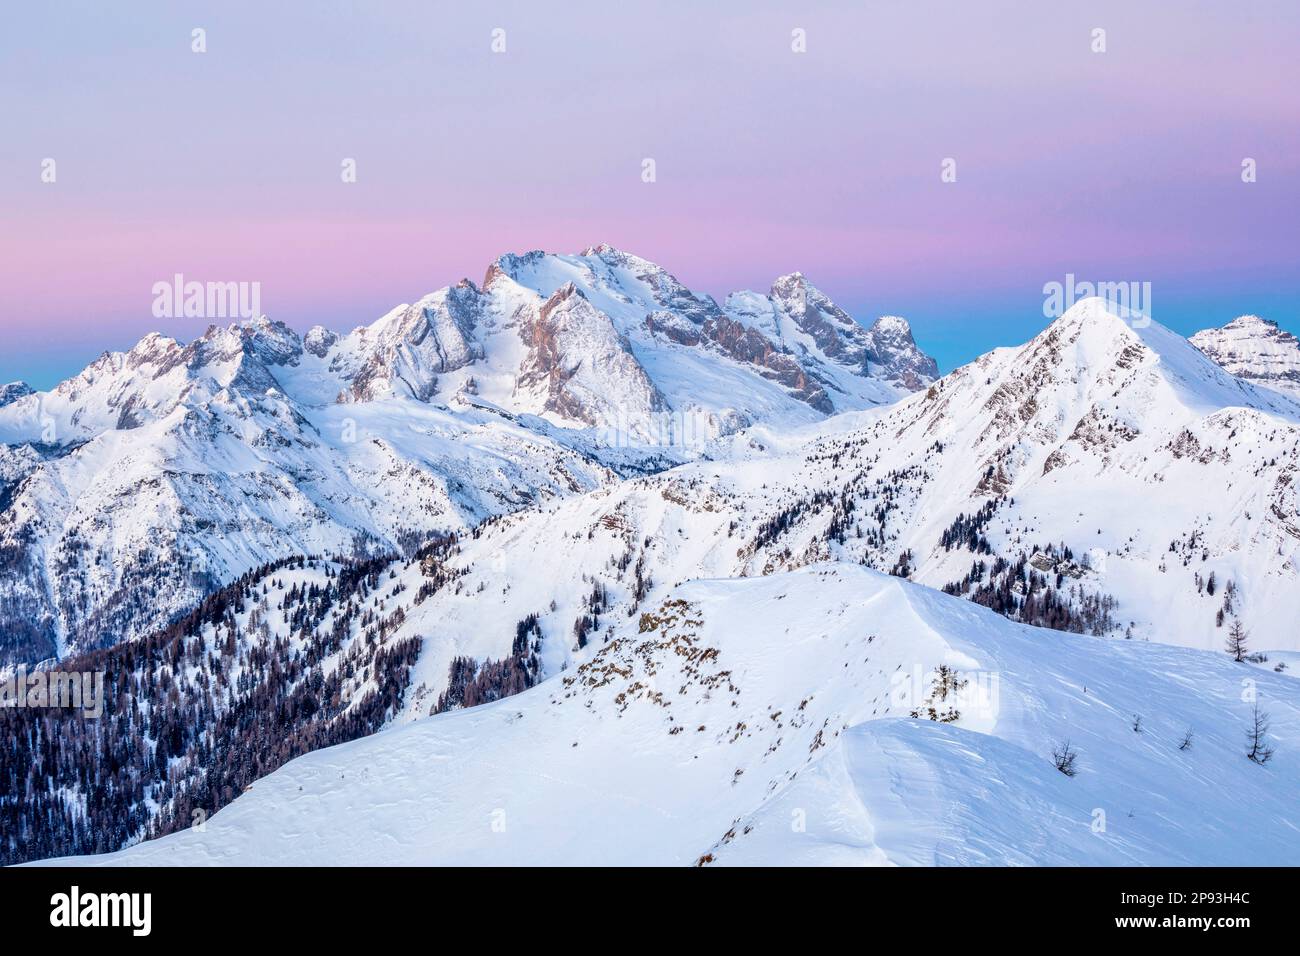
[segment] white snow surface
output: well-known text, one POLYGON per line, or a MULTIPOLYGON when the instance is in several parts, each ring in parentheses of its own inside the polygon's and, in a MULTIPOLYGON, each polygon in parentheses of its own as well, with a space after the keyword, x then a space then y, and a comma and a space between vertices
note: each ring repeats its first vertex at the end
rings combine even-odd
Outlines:
POLYGON ((101 857, 46 862, 106 865, 307 864, 798 864, 879 865, 980 864, 1107 865, 1293 864, 1300 859, 1300 749, 1300 682, 1232 661, 1224 654, 1063 634, 1021 626, 965 601, 865 569, 839 563, 751 579, 701 580, 681 586, 646 619, 624 619, 588 660, 513 698, 408 724, 299 758, 257 783, 198 830, 189 830, 101 857), (966 692, 951 724, 907 716, 930 690, 932 671, 942 663, 985 693, 966 692), (1245 757, 1251 706, 1242 696, 1252 681, 1278 753, 1264 766, 1245 757), (1079 754, 1076 777, 1057 772, 1051 753, 1067 741, 1079 754))

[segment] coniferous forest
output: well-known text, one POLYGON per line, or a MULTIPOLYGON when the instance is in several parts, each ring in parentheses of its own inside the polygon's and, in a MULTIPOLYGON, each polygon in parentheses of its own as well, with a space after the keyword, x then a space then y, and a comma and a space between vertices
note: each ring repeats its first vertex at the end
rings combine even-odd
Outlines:
MULTIPOLYGON (((265 565, 212 594, 188 615, 149 637, 61 661, 61 670, 105 672, 103 714, 88 720, 80 710, 0 708, 0 733, 9 744, 0 754, 0 865, 64 855, 104 852, 203 822, 256 780, 303 753, 367 735, 377 730, 400 702, 422 639, 388 640, 405 615, 400 605, 386 615, 375 611, 391 573, 387 559, 347 562, 297 557, 265 565)), ((429 548, 425 563, 431 587, 440 582, 439 545, 429 548)))

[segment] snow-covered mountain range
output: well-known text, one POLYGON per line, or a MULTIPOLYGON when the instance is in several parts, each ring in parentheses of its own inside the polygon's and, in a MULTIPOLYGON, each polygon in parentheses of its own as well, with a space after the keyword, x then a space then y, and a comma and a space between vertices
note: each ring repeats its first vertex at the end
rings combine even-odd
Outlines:
POLYGON ((211 330, 188 346, 154 335, 46 393, 16 394, 0 415, 0 627, 9 661, 62 657, 66 666, 108 672, 110 720, 69 726, 36 711, 0 712, 17 748, 4 759, 43 782, 20 800, 0 793, 0 830, 37 837, 1 846, 7 860, 112 850, 158 835, 110 862, 1261 863, 1296 858, 1300 644, 1300 403, 1262 374, 1245 375, 1201 336, 1200 348, 1156 323, 1129 324, 1098 299, 1083 300, 1024 345, 996 350, 941 378, 900 318, 859 326, 797 273, 715 304, 649 262, 602 245, 577 256, 502 256, 479 286, 465 280, 345 335, 262 322, 211 330), (1255 736, 1276 753, 1262 763, 1241 747, 1257 701, 1272 725, 1255 736), (106 793, 86 789, 85 752, 115 781, 106 793), (1222 652, 1234 628, 1247 644, 1241 661, 1222 652), (1057 772, 1073 747, 1078 773, 1057 772), (180 831, 217 809, 203 831, 180 831))
MULTIPOLYGON (((1230 376, 1178 336, 1156 325, 1135 330, 1092 300, 1082 303, 1025 346, 993 352, 889 408, 845 415, 801 430, 752 428, 714 446, 714 456, 491 521, 459 546, 463 590, 440 593, 406 623, 412 633, 438 630, 441 648, 418 675, 437 696, 455 653, 481 659, 507 655, 514 622, 536 612, 549 633, 572 633, 596 583, 608 613, 633 615, 662 588, 687 579, 760 576, 828 561, 862 564, 960 594, 1018 619, 1061 629, 1218 649, 1234 619, 1251 630, 1259 650, 1300 649, 1293 623, 1300 610, 1300 536, 1294 475, 1300 463, 1300 408, 1287 398, 1230 376), (495 587, 499 625, 483 628, 485 610, 474 595, 495 587), (546 575, 529 574, 533 554, 549 555, 546 575)), ((575 663, 563 641, 542 655, 549 674, 575 663)))
POLYGON ((915 346, 905 322, 891 318, 863 329, 798 273, 778 280, 769 296, 741 293, 734 313, 689 290, 659 266, 603 245, 579 255, 505 255, 490 266, 481 288, 466 279, 342 336, 319 327, 302 336, 268 319, 211 329, 189 344, 151 334, 124 353, 108 353, 46 394, 7 385, 0 417, 0 661, 41 660, 143 634, 195 604, 209 590, 260 564, 293 554, 380 553, 409 548, 435 533, 465 530, 486 517, 602 486, 622 475, 657 470, 699 455, 719 437, 760 422, 782 428, 819 421, 834 412, 888 403, 934 380, 937 366, 915 346))

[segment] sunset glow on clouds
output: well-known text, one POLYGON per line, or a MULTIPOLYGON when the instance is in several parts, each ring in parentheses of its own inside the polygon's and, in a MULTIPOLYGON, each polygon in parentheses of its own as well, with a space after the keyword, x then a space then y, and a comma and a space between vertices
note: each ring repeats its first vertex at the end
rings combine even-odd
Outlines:
MULTIPOLYGON (((479 282, 488 263, 505 251, 573 251, 604 240, 659 262, 692 287, 719 296, 800 269, 860 320, 892 312, 912 319, 918 341, 948 369, 993 346, 1022 341, 1042 326, 1042 285, 1067 274, 1153 283, 1156 319, 1185 333, 1253 311, 1300 332, 1296 223, 1300 215, 1300 72, 1293 51, 1300 15, 1295 3, 1050 3, 665 3, 653 9, 606 4, 388 4, 140 3, 121 8, 86 2, 11 11, 0 44, 0 276, 4 291, 0 377, 49 386, 107 349, 124 349, 160 323, 150 312, 152 284, 178 273, 201 280, 260 281, 264 311, 297 327, 351 328, 464 275, 479 282), (1258 182, 1241 182, 1243 157, 1258 162, 1258 182), (940 182, 940 162, 956 159, 957 182, 940 182), (357 183, 340 181, 343 159, 357 160, 357 183), (1107 52, 1091 52, 1091 30, 1106 29, 1107 52), (193 28, 206 29, 207 53, 191 52, 193 28), (507 52, 490 51, 492 29, 506 30, 507 52), (791 52, 793 28, 806 30, 807 53, 791 52), (41 182, 43 159, 57 160, 57 182, 41 182), (640 179, 645 157, 656 160, 656 182, 640 179)), ((161 331, 184 340, 201 332, 206 320, 171 319, 161 331)))

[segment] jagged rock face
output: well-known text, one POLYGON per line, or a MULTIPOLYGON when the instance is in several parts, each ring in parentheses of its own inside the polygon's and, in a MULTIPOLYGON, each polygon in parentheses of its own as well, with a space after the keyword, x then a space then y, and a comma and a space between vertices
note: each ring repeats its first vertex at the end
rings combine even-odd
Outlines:
POLYGON ((3 385, 0 385, 0 407, 3 407, 34 393, 31 387, 24 382, 19 381, 3 385))
POLYGON ((609 317, 594 307, 571 281, 560 288, 538 309, 534 320, 521 324, 520 333, 529 350, 520 369, 517 386, 521 392, 533 394, 540 400, 542 409, 592 426, 619 421, 620 416, 636 423, 665 408, 665 401, 633 354, 627 340, 618 333, 609 317))
MULTIPOLYGON (((392 392, 427 399, 436 392, 436 375, 473 365, 495 366, 509 361, 510 345, 494 332, 513 327, 530 352, 512 369, 518 387, 492 398, 506 407, 550 415, 567 424, 626 427, 631 420, 634 432, 653 432, 652 422, 635 420, 642 414, 701 407, 716 417, 749 421, 774 404, 767 395, 748 396, 744 387, 711 397, 705 388, 677 395, 661 388, 657 378, 661 371, 681 380, 692 375, 671 365, 689 362, 710 378, 713 368, 739 369, 780 387, 783 395, 821 415, 895 399, 906 386, 894 375, 888 387, 871 389, 885 365, 866 371, 866 353, 886 355, 893 344, 877 349, 867 330, 857 327, 861 355, 853 373, 863 378, 868 397, 846 393, 828 380, 817 356, 805 363, 751 323, 740 322, 723 311, 711 297, 694 293, 659 265, 602 244, 573 257, 535 252, 504 255, 487 269, 481 292, 465 280, 447 295, 447 307, 431 310, 403 306, 369 329, 358 330, 351 339, 321 353, 349 383, 340 396, 343 401, 371 400, 392 392), (534 348, 534 325, 543 306, 559 288, 570 284, 602 315, 649 381, 649 389, 623 380, 627 361, 589 364, 590 376, 605 368, 613 378, 588 390, 588 399, 579 400, 576 388, 548 390, 545 401, 535 402, 538 382, 562 380, 547 363, 559 358, 534 348), (432 323, 434 345, 425 361, 403 360, 394 338, 409 350, 432 323), (589 396, 597 391, 629 403, 626 408, 594 407, 589 396), (646 352, 663 358, 649 365, 635 357, 646 352), (673 352, 672 347, 692 349, 693 357, 673 352), (485 315, 498 318, 494 328, 484 323, 485 315)), ((458 380, 448 392, 457 395, 463 382, 458 380)), ((819 292, 817 300, 835 309, 819 292)))
POLYGON ((856 370, 865 371, 868 350, 871 345, 867 331, 807 281, 800 272, 778 278, 773 285, 769 296, 780 310, 790 317, 796 327, 810 335, 822 353, 840 364, 856 370))
POLYGON ((338 341, 339 337, 336 333, 321 326, 315 326, 304 336, 303 345, 305 351, 319 358, 323 358, 338 341))
POLYGON ((482 293, 465 279, 456 286, 433 293, 413 305, 398 308, 367 329, 357 331, 358 350, 366 357, 340 399, 344 401, 369 401, 392 394, 428 402, 436 392, 438 375, 461 368, 483 357, 483 346, 474 339, 482 304, 482 293))
POLYGON ((705 336, 731 358, 753 366, 765 377, 780 383, 799 399, 818 411, 828 415, 836 411, 824 387, 813 379, 807 370, 791 357, 779 351, 775 344, 755 329, 724 315, 719 315, 706 320, 704 327, 705 336))
POLYGON ((878 319, 867 332, 870 342, 866 353, 867 365, 864 373, 898 384, 911 391, 921 390, 937 379, 939 374, 937 362, 918 348, 912 335, 910 326, 904 319, 894 316, 885 316, 878 319))
POLYGON ((215 387, 236 389, 258 395, 279 386, 272 369, 277 366, 292 366, 298 363, 302 354, 302 342, 298 335, 280 322, 268 322, 264 318, 247 324, 225 327, 211 326, 202 337, 182 350, 176 360, 185 362, 192 377, 210 380, 215 387))
MULTIPOLYGON (((229 388, 256 395, 279 385, 271 369, 298 365, 303 349, 298 335, 281 323, 263 319, 241 324, 208 327, 204 334, 185 346, 166 336, 151 332, 127 352, 106 352, 77 375, 59 384, 52 392, 38 394, 34 402, 13 406, 8 420, 20 433, 41 432, 44 443, 60 445, 85 440, 108 430, 129 430, 168 417, 186 402, 201 402, 229 388)), ((8 441, 1 422, 0 441, 8 441)))
POLYGON ((1300 397, 1300 340, 1272 321, 1251 315, 1239 317, 1221 328, 1204 330, 1193 335, 1190 341, 1209 357, 1232 374, 1264 386, 1300 397))
POLYGON ((563 281, 573 282, 614 324, 640 358, 649 353, 665 361, 641 361, 672 410, 696 406, 707 399, 739 402, 730 408, 714 406, 708 410, 757 421, 770 416, 775 396, 734 375, 739 370, 779 386, 780 401, 801 403, 806 410, 790 410, 794 421, 809 421, 808 409, 819 415, 891 402, 927 379, 934 364, 917 351, 910 374, 903 372, 902 345, 896 330, 874 337, 799 276, 799 290, 787 290, 787 300, 797 295, 811 305, 801 306, 799 319, 813 335, 780 310, 792 304, 741 292, 721 308, 713 298, 693 292, 659 265, 602 244, 585 250, 579 256, 555 256, 536 252, 502 257, 489 271, 484 288, 496 292, 504 281, 546 297, 563 281), (704 388, 683 394, 660 378, 668 362, 699 370, 692 375, 701 380, 716 378, 717 369, 737 380, 723 395, 707 396, 704 388), (763 316, 745 312, 749 304, 763 316))
POLYGON ((808 334, 824 356, 860 375, 877 378, 897 384, 911 392, 927 386, 938 377, 937 363, 917 348, 907 321, 895 316, 883 316, 869 329, 863 328, 798 272, 775 280, 769 298, 795 327, 808 334))
POLYGON ((936 362, 917 348, 905 319, 885 316, 869 329, 858 324, 800 273, 778 278, 767 296, 752 292, 733 293, 724 304, 727 314, 764 335, 824 389, 830 405, 837 411, 866 405, 888 403, 880 397, 879 388, 889 389, 898 397, 926 387, 939 376, 936 362))
MULTIPOLYGON (((781 353, 777 345, 758 331, 728 317, 711 297, 698 295, 658 265, 603 244, 586 249, 568 263, 575 278, 570 283, 610 302, 609 311, 623 321, 616 327, 632 349, 631 337, 636 335, 638 344, 659 350, 663 341, 695 350, 707 361, 716 354, 787 390, 790 397, 825 415, 835 411, 824 390, 794 359, 781 353)), ((538 292, 545 290, 556 258, 532 252, 525 256, 505 256, 497 263, 500 273, 538 292)), ((639 402, 641 408, 663 410, 674 404, 661 395, 656 403, 639 402)), ((576 419, 593 424, 597 418, 588 411, 576 419)), ((571 418, 578 406, 571 402, 565 405, 571 418)), ((707 396, 694 394, 686 399, 693 404, 707 396)), ((740 410, 740 417, 749 420, 749 408, 740 410)), ((616 381, 614 395, 623 390, 616 381)), ((488 282, 496 276, 490 272, 488 282)))

